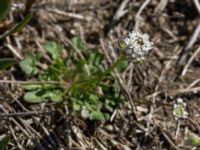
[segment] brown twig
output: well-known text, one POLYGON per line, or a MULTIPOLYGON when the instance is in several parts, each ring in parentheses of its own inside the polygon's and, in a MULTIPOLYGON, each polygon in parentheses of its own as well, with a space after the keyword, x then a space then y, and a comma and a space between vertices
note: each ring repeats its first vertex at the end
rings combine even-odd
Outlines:
POLYGON ((147 6, 150 2, 152 0, 145 0, 145 1, 140 8, 135 16, 136 21, 135 24, 134 30, 137 31, 139 30, 139 25, 142 18, 141 19, 141 15, 142 11, 146 8, 144 7, 148 7, 147 6))
MULTIPOLYGON (((27 136, 25 137, 29 137, 27 138, 31 139, 31 135, 23 128, 25 127, 23 127, 13 118, 11 118, 11 120, 15 125, 19 127, 19 128, 24 134, 25 135, 27 136)), ((4 113, 8 114, 9 113, 4 107, 0 105, 0 107, 4 112, 4 113)))
POLYGON ((179 150, 180 150, 180 147, 179 149, 173 141, 168 134, 170 133, 167 134, 165 130, 166 129, 164 129, 159 125, 155 119, 154 118, 154 123, 157 127, 158 129, 159 127, 159 131, 160 130, 162 134, 170 145, 172 145, 170 146, 174 148, 172 149, 179 150))
POLYGON ((145 98, 148 99, 152 98, 161 94, 165 93, 170 96, 175 96, 181 94, 193 93, 191 92, 196 93, 200 92, 200 87, 195 87, 193 88, 188 88, 190 89, 186 88, 182 88, 175 90, 170 90, 166 91, 168 90, 164 91, 162 90, 158 91, 146 96, 145 98))
POLYGON ((184 76, 186 73, 190 65, 194 59, 200 51, 200 45, 198 48, 190 58, 187 63, 184 67, 182 71, 181 76, 184 76))
POLYGON ((200 87, 193 87, 195 88, 186 89, 188 88, 183 88, 175 90, 171 90, 167 92, 170 96, 175 96, 181 94, 195 93, 196 93, 200 92, 200 87))
POLYGON ((187 53, 186 52, 191 49, 191 48, 195 43, 197 40, 200 33, 200 23, 199 23, 196 28, 191 37, 186 47, 182 50, 181 55, 178 60, 177 62, 179 65, 183 65, 183 64, 185 60, 187 55, 186 56, 187 53))
POLYGON ((79 14, 67 12, 56 9, 48 9, 49 12, 60 15, 64 17, 68 17, 77 19, 81 20, 85 20, 87 19, 83 16, 79 14))
POLYGON ((162 12, 165 8, 167 5, 169 1, 170 0, 161 0, 159 4, 157 6, 154 11, 154 13, 162 12))
POLYGON ((18 117, 31 116, 41 114, 43 114, 43 112, 31 111, 27 112, 16 112, 12 113, 0 114, 0 118, 4 118, 7 117, 5 118, 10 117, 18 117))
POLYGON ((19 55, 19 53, 12 45, 8 44, 7 45, 8 49, 11 50, 11 51, 15 56, 21 60, 24 58, 22 57, 20 53, 19 55))
POLYGON ((196 7, 200 15, 200 5, 199 0, 193 0, 196 7))
POLYGON ((125 10, 125 8, 129 2, 131 0, 123 0, 117 10, 113 18, 113 21, 117 21, 118 20, 125 14, 126 14, 127 10, 125 10))
POLYGON ((15 84, 25 85, 32 84, 46 84, 59 85, 63 85, 67 87, 69 87, 68 83, 64 82, 54 81, 22 81, 16 80, 18 81, 14 80, 0 80, 0 83, 15 84))

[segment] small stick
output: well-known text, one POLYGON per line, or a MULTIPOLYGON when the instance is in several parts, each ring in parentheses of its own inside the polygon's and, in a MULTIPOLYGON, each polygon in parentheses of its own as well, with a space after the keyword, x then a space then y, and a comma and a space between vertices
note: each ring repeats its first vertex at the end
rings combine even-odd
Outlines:
MULTIPOLYGON (((11 118, 11 122, 12 120, 14 124, 19 127, 19 128, 24 134, 25 136, 26 134, 26 138, 27 136, 30 140, 32 138, 30 134, 29 136, 29 134, 17 121, 13 118, 11 118)), ((4 112, 4 113, 8 114, 8 111, 7 110, 3 108, 4 107, 0 105, 0 107, 4 112)))
POLYGON ((191 83, 187 88, 188 89, 192 88, 194 86, 199 82, 200 82, 200 78, 196 80, 191 83))
POLYGON ((129 1, 130 0, 123 0, 119 7, 118 8, 113 18, 113 21, 116 21, 120 19, 127 11, 128 10, 124 10, 129 1))
POLYGON ((193 0, 196 7, 200 15, 200 5, 199 0, 193 0))
POLYGON ((35 42, 39 49, 38 50, 42 55, 45 59, 51 63, 52 63, 52 60, 51 59, 47 54, 45 50, 41 44, 40 43, 38 39, 35 39, 35 42))
POLYGON ((142 12, 145 8, 150 2, 152 0, 146 0, 142 5, 139 10, 135 16, 136 20, 134 30, 137 31, 139 30, 139 25, 141 18, 141 16, 140 16, 142 12))
POLYGON ((168 95, 174 96, 180 94, 184 94, 194 92, 192 93, 196 93, 200 92, 200 86, 198 87, 196 87, 189 89, 186 88, 184 89, 170 90, 168 93, 170 94, 168 95))
POLYGON ((12 113, 0 114, 0 118, 9 117, 16 117, 29 116, 41 114, 44 112, 30 111, 28 112, 22 112, 12 113))
POLYGON ((159 128, 162 134, 170 145, 172 145, 170 146, 174 148, 172 149, 179 150, 180 150, 169 136, 169 134, 168 136, 166 132, 156 121, 155 119, 154 122, 157 127, 158 128, 159 128))
POLYGON ((194 32, 190 40, 185 49, 187 50, 191 48, 197 40, 200 33, 200 23, 199 23, 194 32))
POLYGON ((177 127, 175 134, 175 140, 177 140, 178 135, 180 131, 180 120, 178 120, 177 127))
POLYGON ((161 131, 163 135, 165 138, 174 149, 179 150, 180 150, 176 145, 170 138, 163 130, 162 128, 161 131))
POLYGON ((148 95, 145 97, 144 98, 148 99, 159 95, 164 93, 165 91, 168 95, 173 96, 175 96, 179 94, 184 94, 194 92, 192 93, 196 93, 200 92, 200 86, 192 88, 189 89, 187 88, 182 89, 184 88, 181 88, 176 90, 162 91, 161 90, 148 95))
POLYGON ((190 58, 184 68, 181 74, 181 76, 184 76, 186 73, 189 67, 193 60, 200 51, 200 45, 198 48, 190 58))
POLYGON ((49 9, 48 11, 52 13, 57 13, 55 14, 62 15, 64 17, 68 17, 77 19, 81 20, 85 20, 86 18, 83 16, 79 14, 72 13, 68 12, 66 12, 56 9, 49 9))
POLYGON ((20 149, 26 149, 24 148, 23 148, 19 142, 19 140, 17 140, 17 135, 16 137, 15 130, 11 127, 13 126, 9 125, 10 132, 12 136, 17 144, 17 147, 20 149))
POLYGON ((186 59, 186 55, 185 55, 188 50, 192 47, 197 40, 200 33, 200 23, 199 23, 192 35, 187 45, 182 51, 180 54, 181 55, 178 60, 177 62, 179 65, 183 64, 184 60, 186 59))
POLYGON ((17 84, 25 84, 23 85, 32 84, 47 84, 62 85, 69 85, 65 82, 53 81, 22 81, 8 80, 0 80, 0 83, 17 84))
POLYGON ((24 58, 16 51, 18 50, 16 50, 9 44, 7 44, 8 49, 11 50, 14 55, 21 60, 24 58))
POLYGON ((159 4, 157 6, 154 11, 154 13, 162 12, 165 8, 167 5, 169 1, 170 0, 161 0, 159 4))

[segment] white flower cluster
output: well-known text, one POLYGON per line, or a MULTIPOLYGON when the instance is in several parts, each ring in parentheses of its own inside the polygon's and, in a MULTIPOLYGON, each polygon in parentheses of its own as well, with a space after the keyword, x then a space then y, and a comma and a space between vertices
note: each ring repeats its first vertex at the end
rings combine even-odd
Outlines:
POLYGON ((153 43, 149 41, 149 35, 147 34, 143 34, 138 32, 132 31, 123 41, 123 45, 121 45, 122 50, 124 51, 128 58, 129 58, 134 61, 139 61, 143 60, 145 55, 153 48, 153 43))
POLYGON ((174 104, 173 109, 173 114, 176 119, 185 118, 189 117, 188 116, 188 112, 186 110, 186 103, 183 102, 183 99, 179 98, 178 98, 176 103, 174 104))

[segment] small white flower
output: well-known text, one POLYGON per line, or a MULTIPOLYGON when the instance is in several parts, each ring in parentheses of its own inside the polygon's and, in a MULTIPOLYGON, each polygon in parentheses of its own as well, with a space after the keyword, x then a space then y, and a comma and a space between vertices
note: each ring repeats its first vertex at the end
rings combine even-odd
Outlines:
POLYGON ((85 118, 88 118, 89 116, 89 112, 85 106, 82 106, 81 112, 81 116, 85 118))
POLYGON ((125 38, 124 41, 128 46, 130 39, 129 38, 125 38))
POLYGON ((120 46, 122 52, 123 50, 127 56, 127 57, 134 61, 139 61, 143 60, 145 55, 153 48, 153 43, 149 41, 149 35, 147 34, 143 34, 138 32, 132 31, 122 42, 120 46))
POLYGON ((183 99, 179 98, 178 98, 176 103, 174 104, 173 109, 173 115, 174 115, 176 119, 185 118, 189 117, 188 116, 188 112, 186 110, 186 103, 183 102, 183 99))
POLYGON ((184 104, 182 103, 186 104, 184 103, 182 98, 177 98, 177 103, 182 104, 184 104))
POLYGON ((11 5, 11 9, 12 11, 21 10, 25 9, 25 5, 21 3, 14 3, 11 5))

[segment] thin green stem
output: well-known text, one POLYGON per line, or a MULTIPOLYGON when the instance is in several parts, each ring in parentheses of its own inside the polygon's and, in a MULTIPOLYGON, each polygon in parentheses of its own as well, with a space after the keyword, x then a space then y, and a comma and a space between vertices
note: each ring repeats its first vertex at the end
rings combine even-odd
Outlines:
POLYGON ((117 60, 116 60, 114 64, 111 65, 113 66, 111 66, 100 76, 100 80, 104 79, 104 77, 114 70, 119 64, 125 60, 124 56, 122 55, 121 54, 117 60))

